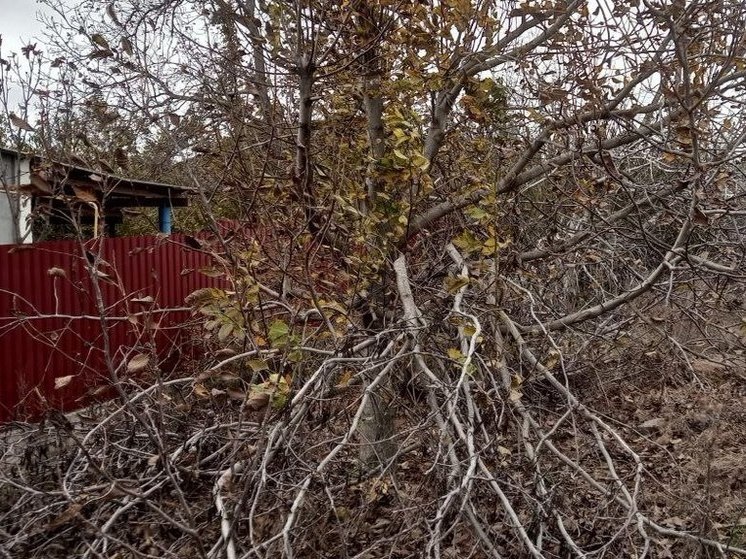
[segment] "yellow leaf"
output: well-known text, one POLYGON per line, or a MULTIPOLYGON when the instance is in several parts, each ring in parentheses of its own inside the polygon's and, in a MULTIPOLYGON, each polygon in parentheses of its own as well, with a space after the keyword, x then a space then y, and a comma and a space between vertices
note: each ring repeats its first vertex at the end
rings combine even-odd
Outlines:
POLYGON ((343 387, 348 385, 353 376, 352 370, 346 369, 341 374, 338 382, 337 387, 343 387))
POLYGON ((445 287, 449 294, 453 294, 457 292, 462 288, 469 285, 470 281, 468 277, 461 275, 454 277, 450 276, 445 279, 445 287))
POLYGON ((430 166, 430 162, 427 158, 420 154, 416 154, 413 159, 412 163, 422 171, 427 171, 430 166))
POLYGON ((463 358, 464 357, 462 353, 459 349, 455 348, 449 348, 447 352, 447 353, 449 357, 450 358, 454 360, 459 360, 463 358))
POLYGON ((556 350, 552 349, 549 354, 549 355, 545 361, 545 367, 548 369, 552 369, 558 362, 559 364, 560 356, 556 350))
POLYGON ((468 252, 472 252, 482 247, 482 243, 469 231, 465 231, 459 235, 452 240, 453 243, 456 247, 468 252))
POLYGON ((482 250, 482 255, 486 256, 490 256, 494 254, 497 245, 497 241, 493 236, 484 242, 482 250))

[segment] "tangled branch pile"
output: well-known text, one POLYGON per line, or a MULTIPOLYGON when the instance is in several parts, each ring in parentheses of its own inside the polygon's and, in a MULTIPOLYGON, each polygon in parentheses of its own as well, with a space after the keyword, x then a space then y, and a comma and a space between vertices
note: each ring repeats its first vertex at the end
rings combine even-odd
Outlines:
POLYGON ((743 352, 744 207, 743 168, 746 7, 740 2, 620 2, 591 5, 575 0, 518 4, 511 1, 368 2, 195 0, 179 2, 89 2, 75 10, 57 6, 69 29, 88 51, 60 38, 50 79, 62 77, 59 98, 44 98, 43 139, 59 158, 74 153, 149 177, 170 165, 168 180, 192 184, 202 203, 198 214, 177 214, 177 223, 198 223, 211 233, 191 240, 197 249, 209 253, 226 288, 197 291, 187 301, 203 320, 204 357, 185 371, 128 382, 115 402, 68 418, 53 415, 39 427, 16 426, 7 431, 1 481, 0 550, 8 556, 159 557, 731 557, 745 555, 743 500, 746 480, 739 439, 744 427, 743 352), (139 131, 140 138, 125 142, 122 129, 139 131))

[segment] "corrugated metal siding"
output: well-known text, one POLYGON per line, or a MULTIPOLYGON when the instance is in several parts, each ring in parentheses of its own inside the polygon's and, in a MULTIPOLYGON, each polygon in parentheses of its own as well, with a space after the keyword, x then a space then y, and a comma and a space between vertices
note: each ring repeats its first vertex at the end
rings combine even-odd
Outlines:
POLYGON ((220 281, 197 272, 210 264, 209 256, 186 247, 180 234, 167 237, 126 237, 86 242, 84 247, 77 242, 49 242, 18 246, 0 246, 0 422, 34 417, 47 408, 70 410, 88 403, 96 391, 110 382, 104 347, 107 340, 113 363, 121 363, 130 348, 146 351, 155 345, 161 358, 179 351, 181 324, 190 316, 187 311, 158 312, 184 306, 184 298, 196 288, 220 285, 220 281), (99 283, 106 314, 103 322, 99 317, 95 291, 86 269, 84 250, 98 254, 109 264, 99 267, 108 277, 99 283), (147 316, 141 316, 134 323, 133 314, 149 310, 159 328, 147 328, 147 316), (54 390, 54 378, 75 375, 65 388, 54 390), (133 302, 134 298, 150 296, 156 301, 151 305, 133 302), (64 270, 64 276, 49 274, 52 267, 64 270))

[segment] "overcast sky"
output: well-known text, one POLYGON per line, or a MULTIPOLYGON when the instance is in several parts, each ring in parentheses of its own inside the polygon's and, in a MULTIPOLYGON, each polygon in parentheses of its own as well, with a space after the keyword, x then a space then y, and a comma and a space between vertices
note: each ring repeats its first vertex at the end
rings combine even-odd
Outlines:
MULTIPOLYGON (((37 43, 39 50, 44 50, 42 37, 42 26, 38 19, 38 14, 42 12, 49 13, 48 9, 40 4, 35 0, 0 0, 0 37, 2 37, 2 44, 0 48, 3 58, 8 58, 12 52, 20 54, 20 48, 31 43, 37 43)), ((10 83, 9 92, 10 111, 18 110, 17 106, 21 101, 20 93, 16 86, 10 83)))
POLYGON ((0 0, 0 34, 3 40, 2 51, 6 54, 12 51, 17 51, 23 46, 29 43, 38 42, 35 38, 41 35, 41 26, 37 20, 37 14, 42 11, 46 11, 46 7, 41 5, 35 0, 0 0))

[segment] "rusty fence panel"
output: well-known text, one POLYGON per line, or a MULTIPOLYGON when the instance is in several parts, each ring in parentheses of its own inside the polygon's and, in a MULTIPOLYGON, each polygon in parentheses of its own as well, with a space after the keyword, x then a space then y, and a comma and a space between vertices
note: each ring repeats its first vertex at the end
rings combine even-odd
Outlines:
POLYGON ((199 269, 212 265, 209 255, 188 247, 180 235, 163 236, 103 238, 81 244, 77 241, 56 241, 17 246, 0 246, 0 421, 36 419, 49 409, 73 410, 112 393, 105 388, 111 386, 110 365, 114 365, 122 380, 127 382, 127 360, 137 353, 156 354, 164 366, 177 360, 189 337, 182 335, 191 313, 185 308, 184 298, 196 289, 220 285, 220 280, 199 273, 199 269), (96 253, 103 261, 95 273, 99 281, 93 282, 85 261, 94 262, 96 253))

